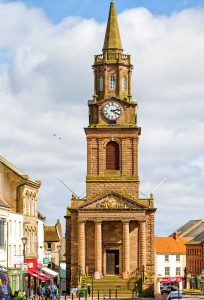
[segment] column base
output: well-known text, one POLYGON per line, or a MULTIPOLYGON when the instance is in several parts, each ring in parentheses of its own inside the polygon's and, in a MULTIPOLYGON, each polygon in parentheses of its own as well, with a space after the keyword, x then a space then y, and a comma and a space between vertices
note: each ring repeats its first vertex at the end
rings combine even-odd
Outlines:
POLYGON ((122 275, 123 280, 124 279, 128 279, 129 277, 129 272, 123 272, 122 275))
POLYGON ((94 279, 101 279, 101 273, 99 271, 95 271, 97 272, 94 272, 94 279))

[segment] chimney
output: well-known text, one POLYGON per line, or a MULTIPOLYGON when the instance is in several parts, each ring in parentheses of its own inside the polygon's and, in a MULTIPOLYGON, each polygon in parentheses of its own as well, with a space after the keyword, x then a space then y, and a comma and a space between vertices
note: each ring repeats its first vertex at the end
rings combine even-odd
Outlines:
POLYGON ((176 241, 178 238, 178 232, 176 231, 174 232, 173 233, 173 237, 176 241))

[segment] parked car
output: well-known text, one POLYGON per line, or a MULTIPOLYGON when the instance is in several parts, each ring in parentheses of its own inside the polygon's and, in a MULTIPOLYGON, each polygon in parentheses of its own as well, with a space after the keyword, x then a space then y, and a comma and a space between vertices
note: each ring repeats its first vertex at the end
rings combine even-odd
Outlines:
POLYGON ((168 294, 173 291, 177 291, 179 289, 175 286, 168 286, 164 287, 161 291, 161 295, 165 294, 164 293, 168 294))
POLYGON ((167 298, 167 300, 170 300, 175 299, 173 300, 178 299, 182 299, 183 297, 183 292, 181 291, 174 291, 170 292, 167 298))

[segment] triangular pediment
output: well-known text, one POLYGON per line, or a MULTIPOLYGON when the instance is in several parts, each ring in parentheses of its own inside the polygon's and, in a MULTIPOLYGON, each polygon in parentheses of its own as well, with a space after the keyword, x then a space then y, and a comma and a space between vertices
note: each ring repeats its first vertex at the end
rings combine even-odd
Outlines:
POLYGON ((139 203, 135 200, 128 197, 122 195, 118 193, 112 192, 111 193, 102 195, 103 196, 98 197, 83 205, 78 208, 81 209, 144 209, 149 207, 143 205, 139 203))

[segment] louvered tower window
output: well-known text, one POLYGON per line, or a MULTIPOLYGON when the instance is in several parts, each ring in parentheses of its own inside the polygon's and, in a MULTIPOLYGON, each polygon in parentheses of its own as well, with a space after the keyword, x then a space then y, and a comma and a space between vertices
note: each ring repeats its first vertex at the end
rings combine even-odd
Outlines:
POLYGON ((122 90, 126 90, 126 77, 124 75, 122 78, 122 90))
POLYGON ((102 91, 103 91, 103 76, 100 76, 99 81, 99 90, 102 91))
POLYGON ((116 86, 116 79, 115 75, 111 75, 109 78, 109 86, 110 90, 114 90, 116 86))
POLYGON ((107 144, 106 149, 106 169, 109 170, 118 170, 120 169, 119 156, 119 146, 117 142, 111 141, 107 144))

